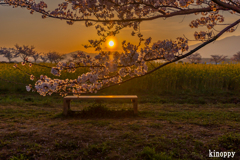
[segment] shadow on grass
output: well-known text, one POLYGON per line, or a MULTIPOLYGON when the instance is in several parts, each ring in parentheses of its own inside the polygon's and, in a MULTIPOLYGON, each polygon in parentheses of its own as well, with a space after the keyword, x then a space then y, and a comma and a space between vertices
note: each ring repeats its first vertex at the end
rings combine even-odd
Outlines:
POLYGON ((69 111, 67 116, 65 116, 61 113, 54 115, 53 119, 54 118, 62 118, 66 119, 73 118, 80 118, 84 119, 89 118, 124 118, 137 117, 137 115, 135 115, 133 109, 125 109, 115 110, 107 108, 106 105, 104 105, 100 103, 96 103, 92 105, 83 109, 82 111, 69 111))

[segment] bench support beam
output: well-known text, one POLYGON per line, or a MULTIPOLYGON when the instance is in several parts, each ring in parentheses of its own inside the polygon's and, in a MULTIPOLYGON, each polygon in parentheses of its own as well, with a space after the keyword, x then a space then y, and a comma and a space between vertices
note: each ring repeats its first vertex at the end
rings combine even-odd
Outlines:
POLYGON ((66 116, 70 110, 70 104, 71 100, 65 99, 64 100, 63 111, 63 115, 65 115, 66 116))
POLYGON ((136 99, 132 99, 133 105, 134 114, 138 114, 138 100, 136 99))

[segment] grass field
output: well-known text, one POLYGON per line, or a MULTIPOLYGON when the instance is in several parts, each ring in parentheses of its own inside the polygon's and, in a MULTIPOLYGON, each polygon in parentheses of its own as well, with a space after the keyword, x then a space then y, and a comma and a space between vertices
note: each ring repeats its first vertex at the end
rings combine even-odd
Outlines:
POLYGON ((131 111, 132 103, 121 103, 107 102, 105 107, 94 106, 91 102, 73 103, 72 110, 80 110, 86 107, 93 106, 89 108, 84 110, 84 114, 79 113, 73 116, 65 117, 61 116, 62 108, 62 103, 54 103, 59 101, 57 98, 50 103, 39 103, 30 96, 26 96, 29 100, 24 103, 12 101, 7 104, 2 104, 0 108, 0 159, 103 159, 150 159, 208 159, 209 149, 217 151, 232 151, 237 152, 234 159, 240 159, 240 109, 239 105, 233 104, 174 104, 144 103, 139 103, 139 116, 134 116, 131 111))
MULTIPOLYGON (((222 151, 231 151, 236 152, 234 159, 240 159, 240 111, 239 80, 240 65, 226 64, 219 65, 185 64, 173 64, 163 68, 153 74, 125 84, 102 91, 98 94, 137 94, 139 97, 139 115, 134 117, 132 109, 132 103, 125 101, 104 101, 100 104, 95 104, 91 101, 73 101, 71 104, 73 110, 79 110, 79 113, 66 117, 62 116, 62 110, 63 102, 61 97, 57 95, 53 95, 50 97, 42 97, 35 93, 30 93, 25 90, 25 86, 9 84, 1 81, 0 86, 0 159, 18 160, 33 159, 47 160, 66 159, 98 160, 102 159, 115 160, 137 160, 141 159, 148 160, 195 159, 193 160, 209 159, 209 150, 222 151)), ((27 76, 17 71, 10 64, 0 64, 0 76, 7 79, 24 83, 32 83, 27 76)), ((29 70, 37 76, 44 72, 50 76, 50 70, 38 69, 33 67, 29 70)), ((72 76, 73 78, 85 71, 81 70, 72 76)), ((69 75, 64 73, 63 78, 69 75)))

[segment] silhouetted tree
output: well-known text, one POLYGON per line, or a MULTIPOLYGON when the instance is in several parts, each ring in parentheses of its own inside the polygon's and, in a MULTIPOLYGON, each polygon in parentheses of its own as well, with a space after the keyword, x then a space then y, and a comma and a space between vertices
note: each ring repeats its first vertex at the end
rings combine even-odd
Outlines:
POLYGON ((36 64, 37 61, 40 57, 40 53, 34 52, 34 54, 32 56, 36 64))
POLYGON ((35 47, 34 46, 30 46, 30 47, 27 45, 23 45, 21 48, 17 43, 15 46, 18 52, 17 54, 21 59, 22 57, 22 59, 25 63, 26 59, 27 58, 32 57, 35 53, 37 51, 34 51, 35 47))
POLYGON ((71 53, 71 57, 73 61, 77 60, 79 57, 77 53, 73 53, 72 55, 71 53))
POLYGON ((48 57, 46 53, 41 53, 40 58, 45 64, 48 60, 48 57))
POLYGON ((211 55, 210 63, 211 62, 215 62, 215 64, 218 64, 220 62, 225 61, 227 56, 219 55, 211 55))
POLYGON ((231 59, 233 61, 240 62, 240 51, 235 54, 233 56, 231 59))
POLYGON ((18 57, 17 52, 14 48, 1 48, 0 51, 0 55, 3 55, 3 57, 7 58, 10 63, 13 58, 17 58, 18 57))
POLYGON ((57 52, 51 52, 47 53, 48 60, 52 63, 52 62, 57 63, 63 59, 64 59, 64 56, 57 52))
POLYGON ((190 63, 200 63, 202 59, 201 55, 199 54, 201 53, 195 53, 191 55, 186 58, 190 63))

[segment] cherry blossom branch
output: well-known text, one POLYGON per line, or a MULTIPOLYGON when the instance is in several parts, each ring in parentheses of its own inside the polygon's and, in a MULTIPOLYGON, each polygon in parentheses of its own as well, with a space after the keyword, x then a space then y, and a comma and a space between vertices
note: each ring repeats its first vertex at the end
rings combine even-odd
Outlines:
POLYGON ((211 43, 217 39, 223 34, 231 28, 235 26, 240 23, 240 19, 236 21, 230 25, 225 28, 215 36, 211 39, 203 43, 189 52, 171 61, 165 63, 159 66, 152 70, 141 76, 138 76, 130 78, 119 83, 117 83, 104 87, 99 90, 101 90, 114 86, 125 83, 136 78, 142 77, 152 73, 165 66, 172 63, 184 58, 190 55, 207 45, 211 43))
POLYGON ((220 6, 226 8, 230 9, 237 12, 238 13, 240 13, 240 9, 239 6, 230 5, 230 4, 223 2, 219 0, 211 0, 220 6))
MULTIPOLYGON (((42 9, 34 10, 34 11, 44 15, 47 17, 59 19, 63 20, 74 21, 72 22, 81 21, 86 21, 99 22, 103 22, 107 23, 112 22, 128 22, 139 21, 137 22, 153 20, 160 18, 167 18, 181 15, 185 15, 197 13, 204 12, 212 12, 212 8, 211 7, 207 7, 205 8, 183 9, 180 11, 178 11, 166 14, 154 16, 148 18, 144 18, 126 19, 114 19, 108 20, 92 19, 86 18, 88 19, 76 19, 72 18, 60 17, 54 16, 42 9)), ((227 10, 231 9, 234 10, 238 10, 238 13, 240 13, 240 9, 237 9, 237 7, 230 6, 220 1, 216 0, 212 0, 217 2, 214 3, 218 3, 221 4, 220 7, 216 8, 216 11, 223 10, 227 10), (229 6, 229 8, 227 7, 229 6)), ((22 7, 26 7, 17 4, 16 5, 22 7)), ((0 5, 3 4, 9 4, 7 3, 0 3, 0 5)))
MULTIPOLYGON (((91 93, 116 85, 122 84, 135 78, 141 77, 150 74, 163 67, 169 64, 191 55, 196 51, 214 41, 224 33, 228 31, 233 33, 235 25, 239 24, 240 20, 229 25, 216 35, 213 32, 214 26, 224 21, 224 17, 217 12, 220 10, 224 10, 237 12, 235 5, 228 1, 213 0, 202 1, 178 0, 174 2, 166 0, 161 1, 155 0, 148 1, 122 0, 115 1, 111 0, 97 1, 87 0, 82 3, 77 0, 69 0, 60 4, 59 7, 52 11, 46 11, 47 4, 41 0, 38 4, 31 0, 3 0, 10 5, 29 8, 31 14, 35 11, 42 14, 42 18, 54 18, 64 20, 70 25, 77 21, 85 21, 86 27, 94 25, 92 22, 102 22, 102 24, 96 26, 98 33, 102 38, 99 40, 89 40, 91 45, 86 46, 96 47, 96 51, 102 51, 93 59, 83 53, 78 53, 80 60, 78 63, 58 63, 56 67, 52 67, 51 72, 54 75, 60 77, 61 71, 66 70, 70 73, 74 73, 76 68, 85 67, 89 67, 90 71, 80 76, 76 79, 70 79, 63 80, 50 78, 45 75, 41 75, 39 80, 35 84, 35 88, 43 97, 47 94, 51 95, 54 92, 58 92, 64 97, 69 90, 74 94, 91 93), (123 41, 122 45, 124 52, 121 53, 115 52, 111 61, 110 52, 103 52, 100 45, 108 36, 117 34, 119 30, 127 26, 132 27, 136 31, 141 28, 139 26, 140 22, 152 20, 160 18, 166 18, 175 16, 193 14, 201 13, 202 17, 192 21, 189 26, 192 28, 198 28, 198 26, 206 26, 209 31, 200 31, 194 33, 195 39, 205 41, 200 45, 186 54, 182 54, 189 49, 188 40, 179 36, 176 41, 171 40, 157 41, 150 46, 151 41, 151 37, 145 40, 144 46, 139 54, 137 51, 143 36, 139 33, 140 42, 138 46, 123 41), (158 59, 165 59, 169 61, 149 71, 148 70, 147 62, 158 59), (68 4, 72 4, 72 9, 68 9, 68 4), (115 24, 116 31, 111 31, 115 24), (194 7, 199 6, 199 8, 194 7)), ((32 87, 30 84, 26 89, 30 91, 32 87)), ((34 78, 31 74, 30 80, 34 78)), ((132 36, 136 33, 132 31, 132 36)))
MULTIPOLYGON (((206 8, 196 9, 187 9, 179 11, 164 15, 159 15, 147 18, 141 18, 131 19, 115 20, 104 20, 88 19, 75 19, 69 18, 57 17, 49 15, 48 16, 48 17, 55 18, 63 20, 78 21, 84 21, 101 22, 107 22, 105 23, 114 22, 131 22, 136 21, 140 22, 143 21, 147 21, 154 20, 160 18, 168 18, 181 15, 185 15, 197 13, 206 12, 211 12, 212 10, 212 8, 210 7, 206 8)), ((228 8, 220 7, 216 9, 217 11, 222 10, 229 10, 228 8)))

